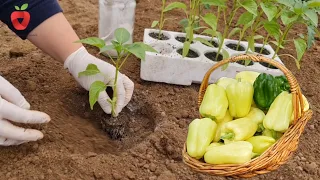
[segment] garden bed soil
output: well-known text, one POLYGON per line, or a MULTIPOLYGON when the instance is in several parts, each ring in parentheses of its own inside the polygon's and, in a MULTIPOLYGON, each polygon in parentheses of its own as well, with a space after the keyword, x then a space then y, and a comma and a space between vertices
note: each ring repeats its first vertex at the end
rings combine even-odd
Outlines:
MULTIPOLYGON (((122 72, 132 79, 135 84, 133 99, 120 115, 116 121, 103 113, 98 104, 94 106, 94 111, 89 110, 88 93, 79 86, 61 64, 55 61, 27 41, 22 41, 6 28, 0 26, 0 73, 23 93, 34 109, 48 113, 53 119, 48 125, 33 125, 29 127, 41 129, 45 136, 42 140, 13 147, 0 147, 0 179, 13 180, 23 179, 28 180, 44 179, 49 180, 93 180, 102 179, 109 180, 113 179, 170 180, 222 180, 228 178, 218 177, 213 177, 191 171, 182 161, 181 150, 185 141, 189 124, 193 119, 198 117, 197 100, 199 84, 188 86, 178 86, 159 83, 145 82, 140 79, 140 60, 131 57, 123 68, 122 72)), ((287 67, 291 70, 298 80, 315 113, 302 136, 298 150, 291 159, 277 170, 268 174, 251 178, 255 180, 319 180, 320 153, 319 144, 320 129, 319 122, 319 109, 320 95, 318 91, 320 71, 320 44, 318 40, 315 46, 305 55, 302 65, 302 71, 297 70, 294 60, 284 57, 282 59, 287 67)), ((59 1, 64 10, 66 17, 81 38, 98 35, 98 1, 84 0, 72 1, 59 1)), ((134 40, 142 41, 144 29, 150 27, 153 20, 158 19, 161 5, 158 0, 150 0, 137 2, 134 40)), ((177 22, 185 15, 181 12, 174 12, 167 16, 174 19, 165 25, 166 30, 181 31, 177 22)), ((98 50, 88 46, 89 52, 103 59, 107 59, 98 54, 98 50)), ((294 54, 294 46, 292 45, 279 53, 287 53, 294 54)), ((301 27, 295 27, 293 34, 298 34, 301 27)), ((220 25, 219 30, 224 30, 220 25)))

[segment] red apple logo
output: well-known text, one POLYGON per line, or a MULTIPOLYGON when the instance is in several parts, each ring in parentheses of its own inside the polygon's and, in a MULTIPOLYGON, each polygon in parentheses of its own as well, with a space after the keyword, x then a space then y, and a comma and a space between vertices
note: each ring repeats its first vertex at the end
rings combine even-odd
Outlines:
POLYGON ((28 4, 23 4, 20 9, 18 6, 15 6, 15 8, 17 11, 12 12, 11 17, 11 21, 13 25, 16 30, 25 30, 27 27, 30 21, 30 16, 29 12, 25 11, 28 7, 28 4), (22 20, 21 24, 18 19, 21 18, 22 20))

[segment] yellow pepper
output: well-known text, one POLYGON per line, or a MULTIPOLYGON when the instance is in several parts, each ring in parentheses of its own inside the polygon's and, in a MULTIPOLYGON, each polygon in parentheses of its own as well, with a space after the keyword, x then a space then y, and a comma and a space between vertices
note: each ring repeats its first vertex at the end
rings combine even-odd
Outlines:
POLYGON ((256 155, 260 155, 277 141, 274 138, 266 136, 254 136, 245 141, 247 141, 251 143, 253 147, 253 153, 258 154, 256 155))
POLYGON ((259 108, 251 107, 249 114, 245 116, 245 117, 250 119, 255 122, 258 126, 258 128, 257 132, 262 132, 264 129, 263 124, 263 120, 265 116, 265 113, 261 110, 259 108))
POLYGON ((225 90, 224 88, 215 84, 210 84, 207 88, 201 104, 199 109, 200 113, 203 117, 206 117, 214 120, 218 119, 222 119, 225 115, 228 108, 228 101, 225 90))
MULTIPOLYGON (((303 110, 304 112, 308 110, 309 110, 310 106, 308 101, 304 95, 302 93, 303 99, 304 109, 303 110)), ((291 122, 295 121, 294 120, 294 113, 293 111, 291 118, 291 122)), ((301 112, 299 112, 299 118, 301 116, 301 112)), ((298 109, 300 108, 300 102, 299 104, 299 108, 298 109)))
POLYGON ((236 74, 236 78, 237 80, 241 79, 241 81, 246 81, 252 84, 253 86, 255 79, 256 81, 256 79, 260 74, 260 73, 252 71, 244 71, 240 72, 236 74))
POLYGON ((240 164, 248 162, 251 160, 253 147, 251 143, 244 141, 236 141, 238 142, 234 142, 224 145, 211 147, 205 154, 204 157, 204 161, 209 164, 240 164))
POLYGON ((232 78, 223 77, 221 78, 217 81, 217 85, 223 87, 225 89, 226 89, 228 85, 235 83, 239 82, 238 81, 232 78))
POLYGON ((227 110, 226 114, 224 118, 219 120, 219 119, 216 120, 217 124, 217 128, 214 140, 214 142, 218 142, 220 140, 221 134, 221 129, 224 124, 233 120, 233 118, 230 114, 228 110, 227 110))
POLYGON ((256 133, 258 126, 255 122, 247 118, 240 118, 226 123, 222 126, 221 131, 221 139, 225 140, 234 141, 244 141, 248 139, 254 135, 256 133))
POLYGON ((243 81, 232 84, 231 84, 227 87, 226 92, 229 104, 229 111, 231 116, 237 118, 241 118, 246 116, 249 112, 250 111, 253 99, 254 90, 253 85, 247 82, 244 81, 242 82, 243 81))
POLYGON ((192 121, 189 125, 187 139, 187 152, 190 156, 195 158, 198 159, 202 158, 207 148, 213 140, 216 130, 217 124, 212 120, 208 118, 205 118, 201 119, 196 119, 192 121))
POLYGON ((213 142, 215 143, 212 143, 206 148, 206 152, 210 150, 215 147, 225 145, 222 143, 213 142))

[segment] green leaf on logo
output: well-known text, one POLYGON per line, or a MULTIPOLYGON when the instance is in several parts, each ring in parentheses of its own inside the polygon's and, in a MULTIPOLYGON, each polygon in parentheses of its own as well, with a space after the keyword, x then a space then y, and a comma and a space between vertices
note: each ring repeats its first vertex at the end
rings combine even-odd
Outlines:
POLYGON ((302 58, 307 48, 307 44, 306 44, 305 40, 304 40, 300 38, 296 39, 295 38, 294 42, 297 54, 297 59, 299 62, 302 58))
POLYGON ((258 7, 255 1, 253 0, 244 0, 244 1, 240 3, 243 8, 244 8, 252 14, 256 16, 257 16, 257 11, 258 7))
POLYGON ((160 21, 153 21, 152 25, 150 26, 153 28, 157 26, 159 22, 160 21))
POLYGON ((94 104, 96 103, 99 97, 100 92, 105 91, 107 87, 104 83, 105 82, 99 81, 95 81, 95 82, 91 84, 89 92, 89 100, 91 109, 93 109, 94 104))
POLYGON ((87 70, 78 73, 78 77, 87 76, 95 75, 96 74, 100 73, 100 71, 96 65, 94 64, 89 64, 86 69, 87 70))
POLYGON ((26 10, 28 8, 28 4, 26 4, 28 3, 24 4, 21 6, 21 10, 26 10))
POLYGON ((79 42, 85 44, 91 45, 96 47, 101 48, 105 46, 105 41, 99 38, 95 37, 91 37, 83 39, 82 39, 75 42, 79 42))
POLYGON ((128 40, 129 42, 130 37, 130 33, 124 28, 119 28, 115 30, 115 36, 117 41, 121 44, 126 43, 128 40))
POLYGON ((164 12, 166 12, 170 11, 174 9, 181 9, 186 10, 187 8, 187 7, 184 3, 178 2, 174 2, 170 4, 164 9, 164 12))
POLYGON ((272 3, 268 2, 264 3, 262 1, 261 6, 262 9, 266 15, 268 19, 268 21, 271 21, 277 14, 277 10, 278 12, 277 6, 276 6, 272 3))
POLYGON ((17 6, 15 6, 16 11, 17 10, 19 10, 21 9, 17 6))

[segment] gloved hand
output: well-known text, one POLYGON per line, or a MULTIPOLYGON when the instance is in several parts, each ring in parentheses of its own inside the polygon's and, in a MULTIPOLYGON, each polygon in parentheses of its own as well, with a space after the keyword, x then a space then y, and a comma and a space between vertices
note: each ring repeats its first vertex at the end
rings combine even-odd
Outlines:
POLYGON ((16 126, 9 122, 10 121, 20 123, 28 123, 33 124, 42 123, 46 123, 50 121, 50 117, 46 114, 38 111, 34 111, 30 110, 30 105, 17 89, 11 84, 2 77, 0 75, 0 146, 4 146, 17 145, 31 141, 36 141, 43 138, 43 134, 37 130, 21 128, 16 126))
MULTIPOLYGON (((63 66, 69 70, 69 71, 80 85, 85 89, 89 91, 91 84, 96 81, 101 81, 109 85, 114 85, 115 74, 116 68, 112 65, 95 57, 88 53, 86 49, 83 46, 75 52, 70 55, 66 60, 63 66), (86 70, 88 64, 95 64, 104 75, 98 74, 90 76, 86 76, 78 77, 79 72, 86 70)), ((117 101, 115 111, 115 115, 117 116, 127 104, 128 104, 132 97, 134 88, 134 84, 128 77, 123 74, 119 72, 118 76, 117 85, 117 101)), ((112 111, 111 105, 108 101, 110 98, 106 92, 107 91, 103 91, 99 93, 99 97, 97 101, 106 114, 111 114, 111 109, 112 111)))

